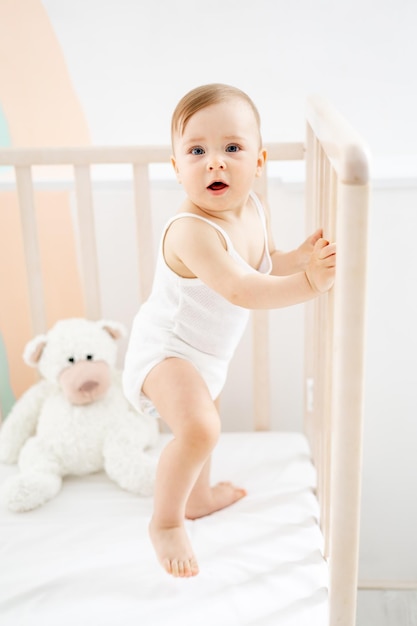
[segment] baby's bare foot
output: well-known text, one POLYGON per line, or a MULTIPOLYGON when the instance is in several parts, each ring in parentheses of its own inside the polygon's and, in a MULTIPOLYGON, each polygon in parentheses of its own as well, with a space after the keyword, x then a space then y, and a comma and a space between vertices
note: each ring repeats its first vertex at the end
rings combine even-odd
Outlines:
POLYGON ((236 486, 229 482, 221 482, 210 488, 204 495, 197 493, 191 495, 187 504, 186 511, 186 517, 189 519, 194 519, 205 516, 229 506, 248 494, 245 490, 236 486))
POLYGON ((199 571, 198 565, 183 525, 165 528, 158 525, 152 520, 149 526, 149 534, 158 558, 161 564, 167 572, 175 577, 189 577, 197 575, 199 571))

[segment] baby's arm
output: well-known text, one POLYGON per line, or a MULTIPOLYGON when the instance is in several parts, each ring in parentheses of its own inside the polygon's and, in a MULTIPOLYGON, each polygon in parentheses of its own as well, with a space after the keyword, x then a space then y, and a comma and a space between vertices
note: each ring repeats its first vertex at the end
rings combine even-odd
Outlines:
POLYGON ((214 228, 199 220, 185 218, 172 223, 165 240, 166 246, 165 253, 169 252, 170 261, 177 260, 174 270, 181 275, 197 277, 232 303, 245 308, 258 309, 279 308, 304 302, 329 289, 333 285, 335 262, 335 245, 320 239, 316 242, 306 271, 302 271, 286 276, 274 276, 249 271, 231 257, 225 248, 225 243, 214 228))
POLYGON ((239 295, 239 301, 234 302, 241 306, 258 309, 265 308, 279 308, 307 301, 329 290, 333 285, 335 276, 336 256, 336 243, 331 243, 320 237, 316 242, 305 270, 285 276, 277 276, 254 273, 247 274, 241 281, 242 289, 239 295), (246 303, 252 300, 252 304, 246 303))
POLYGON ((0 461, 6 463, 16 463, 21 449, 27 439, 35 434, 39 416, 43 404, 48 394, 51 390, 50 385, 47 380, 41 380, 25 391, 19 400, 17 400, 7 418, 3 424, 0 433, 0 461))

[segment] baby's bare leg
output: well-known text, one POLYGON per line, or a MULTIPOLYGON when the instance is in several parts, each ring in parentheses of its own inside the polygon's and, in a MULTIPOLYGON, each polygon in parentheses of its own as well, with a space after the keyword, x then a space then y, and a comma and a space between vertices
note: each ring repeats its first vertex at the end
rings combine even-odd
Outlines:
POLYGON ((186 517, 190 519, 194 519, 205 516, 231 505, 246 495, 246 491, 236 486, 229 482, 222 482, 211 487, 210 480, 210 469, 211 459, 209 458, 205 464, 189 496, 186 507, 186 517))
POLYGON ((154 501, 154 512, 150 526, 150 536, 159 560, 167 572, 175 576, 192 576, 198 573, 198 566, 184 527, 184 522, 187 501, 218 438, 220 431, 220 423, 218 413, 204 382, 192 364, 182 359, 169 358, 156 366, 149 374, 145 381, 143 391, 152 401, 158 412, 171 429, 174 437, 162 452, 157 471, 154 501))
MULTIPOLYGON (((186 507, 186 517, 190 519, 195 519, 205 516, 222 509, 232 504, 246 495, 246 490, 235 486, 229 482, 222 482, 212 486, 210 480, 211 457, 209 457, 202 470, 189 496, 186 507)), ((218 413, 220 413, 220 397, 214 401, 218 413)))

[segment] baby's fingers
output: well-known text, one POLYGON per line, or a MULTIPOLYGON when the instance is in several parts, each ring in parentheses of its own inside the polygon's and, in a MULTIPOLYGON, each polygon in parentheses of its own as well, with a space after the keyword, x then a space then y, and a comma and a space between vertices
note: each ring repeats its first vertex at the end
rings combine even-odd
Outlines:
POLYGON ((327 245, 320 251, 320 257, 323 258, 327 258, 331 256, 335 256, 336 254, 336 243, 332 243, 327 245))
POLYGON ((319 259, 323 259, 327 258, 336 254, 336 243, 330 243, 324 239, 320 239, 315 246, 315 250, 319 259))
POLYGON ((323 236, 323 232, 321 228, 319 229, 318 229, 309 237, 307 241, 310 240, 312 245, 315 246, 315 245, 323 236))

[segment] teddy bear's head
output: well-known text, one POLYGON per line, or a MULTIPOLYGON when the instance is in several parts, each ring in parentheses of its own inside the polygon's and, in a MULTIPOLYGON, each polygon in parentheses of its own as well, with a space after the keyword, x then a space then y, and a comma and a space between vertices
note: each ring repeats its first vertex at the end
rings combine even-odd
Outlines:
POLYGON ((116 340, 125 334, 125 329, 121 323, 106 320, 92 321, 80 318, 59 320, 45 335, 39 335, 33 339, 26 345, 23 356, 24 362, 33 367, 37 367, 42 376, 51 382, 58 384, 66 397, 71 404, 81 405, 93 402, 104 396, 111 383, 111 371, 115 367, 117 351, 116 340))

